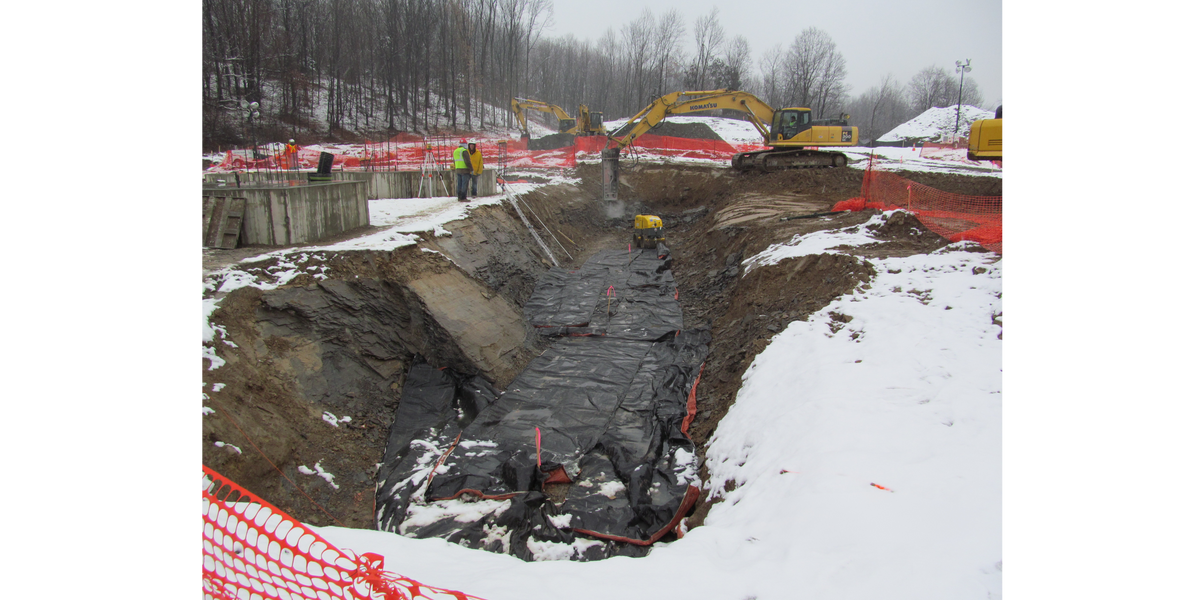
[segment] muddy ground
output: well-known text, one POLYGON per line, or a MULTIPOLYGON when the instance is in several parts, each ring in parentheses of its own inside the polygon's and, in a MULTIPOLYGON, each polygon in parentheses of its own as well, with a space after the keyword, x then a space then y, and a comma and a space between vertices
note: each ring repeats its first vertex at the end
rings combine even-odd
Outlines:
MULTIPOLYGON (((203 419, 203 462, 306 523, 371 528, 376 466, 380 462, 407 369, 416 357, 488 379, 499 391, 548 344, 520 320, 521 307, 550 261, 534 242, 510 205, 478 207, 467 221, 448 224, 452 238, 425 236, 420 244, 387 252, 349 252, 307 257, 312 270, 276 290, 238 289, 223 299, 211 322, 225 329, 212 346, 226 364, 213 371, 204 360, 205 405, 214 410, 203 419), (319 460, 321 470, 334 474, 335 488, 319 476, 300 473, 301 465, 312 471, 319 460), (330 412, 336 427, 321 417, 330 412)), ((597 250, 624 248, 630 239, 632 214, 654 213, 663 219, 687 327, 710 326, 714 342, 697 391, 698 414, 689 431, 701 451, 734 400, 744 371, 773 335, 794 320, 802 320, 873 276, 872 268, 853 256, 894 256, 930 252, 948 243, 909 216, 897 214, 879 231, 891 241, 838 254, 793 258, 742 277, 741 261, 794 235, 864 223, 871 211, 814 218, 781 219, 829 211, 836 202, 859 195, 863 172, 851 169, 813 169, 766 174, 736 173, 726 167, 643 165, 622 165, 623 218, 610 219, 600 207, 599 165, 579 166, 580 186, 559 185, 540 189, 522 197, 522 209, 536 214, 547 227, 542 232, 563 266, 579 265, 597 250)), ((939 189, 969 195, 1002 195, 1000 179, 940 174, 902 173, 905 177, 939 189)), ((206 255, 206 269, 234 257, 258 251, 241 249, 229 255, 206 255)), ((710 506, 701 502, 689 518, 690 529, 702 525, 710 506)), ((249 266, 252 272, 266 274, 275 260, 249 266)))

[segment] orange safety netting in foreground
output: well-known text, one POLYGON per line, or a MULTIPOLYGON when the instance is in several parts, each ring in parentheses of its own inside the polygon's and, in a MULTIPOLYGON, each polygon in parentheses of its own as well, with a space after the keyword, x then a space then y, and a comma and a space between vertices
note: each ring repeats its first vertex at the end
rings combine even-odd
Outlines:
POLYGON ((914 213, 928 229, 952 241, 973 241, 994 252, 1002 253, 1002 196, 971 196, 946 192, 905 179, 894 173, 874 170, 871 164, 864 176, 861 197, 839 202, 833 207, 833 211, 873 209, 885 210, 904 209, 914 213))
POLYGON ((204 466, 203 514, 203 587, 205 600, 309 600, 316 599, 403 600, 433 598, 454 598, 460 600, 481 600, 468 594, 426 586, 405 577, 383 571, 383 556, 370 553, 359 555, 333 547, 303 524, 212 470, 204 466))

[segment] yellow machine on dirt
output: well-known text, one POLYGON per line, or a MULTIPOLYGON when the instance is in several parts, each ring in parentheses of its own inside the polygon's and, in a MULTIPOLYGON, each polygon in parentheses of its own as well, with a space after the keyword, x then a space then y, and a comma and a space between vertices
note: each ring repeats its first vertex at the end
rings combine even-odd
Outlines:
POLYGON ((518 120, 522 134, 522 139, 530 138, 527 121, 526 111, 537 111, 550 113, 558 119, 558 132, 576 135, 605 135, 602 112, 590 111, 586 105, 579 105, 579 119, 573 118, 563 109, 555 105, 531 99, 513 97, 511 101, 511 108, 518 120))
POLYGON ((660 97, 629 120, 628 124, 608 137, 619 150, 649 131, 669 115, 719 109, 730 109, 748 113, 754 126, 764 138, 764 143, 771 149, 737 154, 732 158, 732 166, 737 170, 771 171, 787 168, 812 167, 841 167, 847 164, 847 156, 839 152, 825 152, 809 148, 837 146, 855 146, 858 142, 858 128, 848 125, 849 115, 844 114, 838 119, 815 120, 811 109, 798 107, 774 109, 755 96, 746 92, 729 90, 675 92, 660 97))
POLYGON ((663 231, 663 223, 659 217, 651 215, 635 215, 634 222, 633 246, 640 248, 656 248, 658 243, 665 243, 665 237, 663 231))
POLYGON ((577 122, 576 135, 588 136, 597 135, 606 135, 606 130, 603 124, 603 113, 599 111, 591 111, 586 105, 580 104, 578 107, 578 117, 577 122))
POLYGON ((997 107, 994 119, 983 119, 973 122, 970 129, 968 140, 968 160, 1002 160, 1002 107, 997 107))

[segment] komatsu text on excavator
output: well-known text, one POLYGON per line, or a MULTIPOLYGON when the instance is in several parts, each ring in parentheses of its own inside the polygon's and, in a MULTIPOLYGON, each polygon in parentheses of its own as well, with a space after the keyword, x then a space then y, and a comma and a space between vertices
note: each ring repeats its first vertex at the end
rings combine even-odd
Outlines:
POLYGON ((775 109, 748 92, 729 90, 675 92, 660 97, 636 115, 623 127, 609 136, 610 145, 615 142, 615 148, 622 149, 670 115, 717 109, 732 109, 750 114, 751 122, 763 137, 769 149, 735 154, 732 159, 732 166, 737 170, 771 171, 788 168, 813 167, 839 167, 847 165, 847 157, 844 153, 820 151, 814 148, 858 145, 858 128, 848 125, 849 115, 843 114, 838 119, 814 120, 811 109, 798 107, 775 109))
POLYGON ((536 111, 552 113, 558 120, 558 132, 584 136, 605 134, 602 112, 596 111, 590 111, 586 105, 581 104, 578 108, 578 118, 573 118, 563 109, 555 105, 527 98, 511 98, 511 108, 517 118, 522 132, 521 139, 529 139, 526 111, 536 111))

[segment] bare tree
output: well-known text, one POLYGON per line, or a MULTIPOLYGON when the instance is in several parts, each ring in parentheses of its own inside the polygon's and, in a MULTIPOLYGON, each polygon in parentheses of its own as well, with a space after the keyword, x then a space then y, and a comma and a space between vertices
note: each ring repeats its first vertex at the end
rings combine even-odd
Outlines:
POLYGON ((652 68, 651 64, 655 29, 655 19, 650 9, 646 8, 637 19, 624 26, 621 31, 626 67, 626 89, 635 104, 649 96, 649 78, 652 68))
POLYGON ((771 106, 778 107, 782 106, 785 81, 785 77, 783 72, 784 54, 781 44, 776 44, 765 52, 759 63, 759 68, 761 76, 762 88, 760 97, 771 106))
POLYGON ((718 19, 719 10, 715 5, 708 16, 697 18, 694 29, 694 37, 696 44, 696 54, 688 72, 688 76, 685 84, 692 89, 701 90, 708 89, 712 82, 712 66, 724 41, 724 30, 718 19))
POLYGON ((723 59, 725 66, 724 80, 717 83, 721 87, 731 89, 740 90, 744 88, 750 70, 751 60, 751 52, 749 44, 744 36, 737 35, 726 44, 724 48, 723 59))
POLYGON ((876 139, 911 118, 913 114, 904 97, 902 89, 891 73, 880 78, 879 85, 871 87, 848 105, 847 110, 851 114, 852 122, 860 128, 860 137, 864 142, 876 139))
POLYGON ((653 85, 653 95, 661 96, 668 92, 667 86, 668 78, 668 67, 677 64, 677 58, 680 53, 680 46, 686 31, 682 18, 673 7, 660 17, 655 32, 653 47, 654 78, 653 85))
POLYGON ((839 112, 845 100, 847 87, 845 83, 846 73, 845 60, 830 36, 824 31, 814 27, 810 27, 797 36, 788 50, 785 64, 788 75, 785 79, 784 104, 811 108, 818 118, 839 112))
MULTIPOLYGON (((946 69, 932 64, 914 75, 907 87, 908 98, 914 110, 919 113, 933 107, 944 107, 955 106, 959 101, 960 78, 946 69)), ((961 80, 962 94, 962 104, 966 105, 979 106, 983 101, 976 82, 971 77, 966 77, 961 80)))

